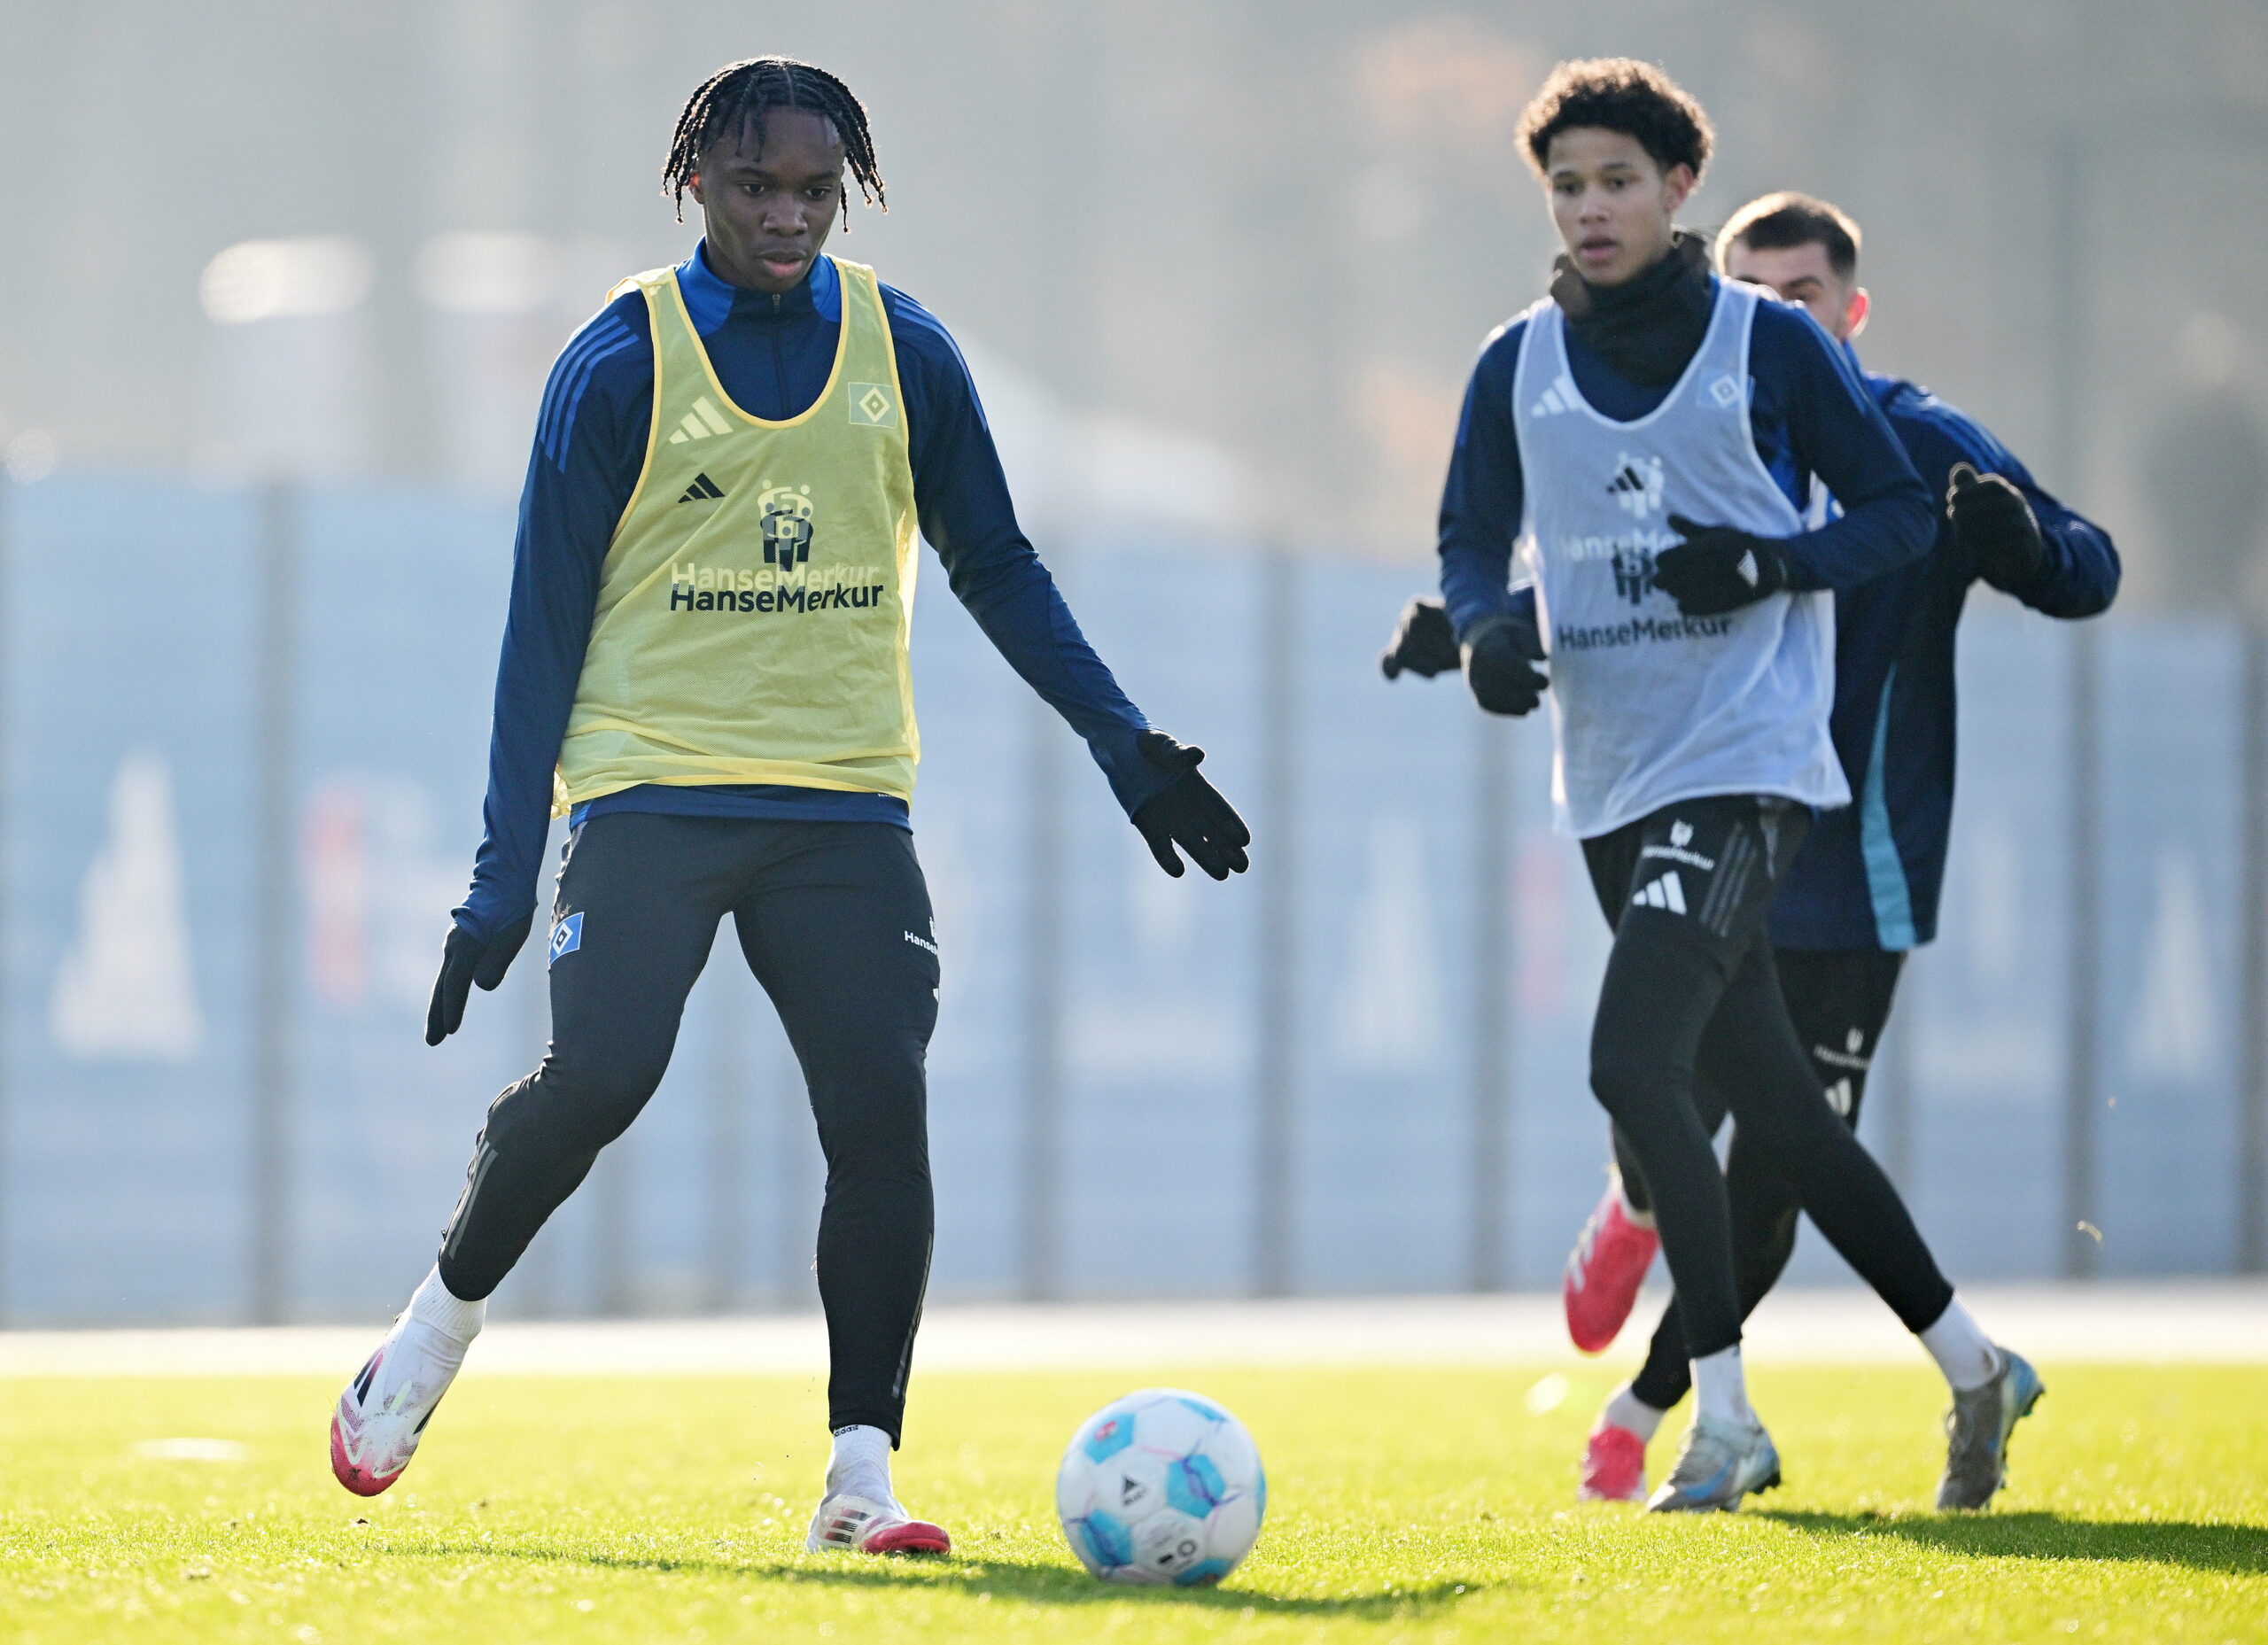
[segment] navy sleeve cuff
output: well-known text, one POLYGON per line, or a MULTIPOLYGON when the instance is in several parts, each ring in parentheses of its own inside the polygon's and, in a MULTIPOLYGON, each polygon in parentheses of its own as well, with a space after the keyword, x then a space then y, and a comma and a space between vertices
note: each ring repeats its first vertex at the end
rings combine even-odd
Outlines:
POLYGON ((1171 783, 1179 773, 1161 772, 1141 754, 1136 743, 1140 733, 1151 728, 1146 725, 1116 727, 1087 739, 1090 751, 1105 776, 1117 802, 1130 818, 1144 803, 1171 783))

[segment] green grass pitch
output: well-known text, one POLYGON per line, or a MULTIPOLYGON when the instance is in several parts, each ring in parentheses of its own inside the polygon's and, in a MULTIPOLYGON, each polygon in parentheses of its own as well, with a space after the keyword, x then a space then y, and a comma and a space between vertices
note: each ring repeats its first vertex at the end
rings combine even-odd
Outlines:
POLYGON ((1534 1370, 1308 1370, 922 1377, 897 1478, 908 1504, 954 1532, 955 1556, 921 1563, 804 1555, 801 1545, 826 1444, 818 1383, 797 1378, 488 1378, 475 1371, 451 1394, 404 1482, 375 1501, 348 1497, 328 1476, 324 1426, 336 1385, 293 1378, 0 1381, 0 1637, 18 1645, 103 1641, 861 1641, 1449 1640, 1526 1641, 2268 1640, 2268 1369, 2047 1367, 2047 1400, 2019 1432, 2011 1486, 1992 1515, 1953 1519, 1927 1509, 1940 1456, 1941 1389, 1926 1368, 1758 1370, 1755 1395, 1783 1451, 1789 1484, 1742 1515, 1674 1519, 1571 1502, 1573 1460, 1608 1369, 1554 1374, 1534 1370), (1194 1386, 1224 1401, 1253 1427, 1270 1470, 1270 1517, 1254 1556, 1216 1591, 1109 1589, 1077 1570, 1050 1511, 1053 1465, 1075 1423, 1113 1395, 1159 1381, 1194 1386), (151 1456, 148 1442, 185 1437, 235 1442, 235 1461, 151 1456))

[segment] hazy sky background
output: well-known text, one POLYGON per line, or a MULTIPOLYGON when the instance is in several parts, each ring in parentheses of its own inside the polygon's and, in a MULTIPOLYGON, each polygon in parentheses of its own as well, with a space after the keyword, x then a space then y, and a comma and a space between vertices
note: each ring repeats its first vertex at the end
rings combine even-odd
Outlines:
POLYGON ((684 255, 697 229, 675 225, 655 182, 679 103, 701 76, 734 57, 785 51, 835 69, 869 105, 891 201, 834 244, 924 300, 969 346, 1040 531, 1066 510, 1102 508, 1420 562, 1465 372, 1486 332, 1540 294, 1551 244, 1538 192, 1509 142, 1515 113, 1556 58, 1624 51, 1658 59, 1709 105, 1722 146, 1689 217, 1711 225, 1754 192, 1792 185, 1828 195, 1862 220, 1877 314, 1862 344, 1868 365, 1923 380, 1988 422, 2056 489, 2104 516, 2128 551, 2138 602, 2263 602, 2260 276, 2268 230, 2268 12, 2260 4, 1907 0, 1866 7, 1640 0, 1453 5, 1336 0, 788 0, 756 9, 604 0, 0 4, 0 445, 19 481, 50 468, 365 474, 493 490, 516 486, 545 364, 620 275, 684 255), (286 250, 214 260, 233 245, 281 239, 286 250))

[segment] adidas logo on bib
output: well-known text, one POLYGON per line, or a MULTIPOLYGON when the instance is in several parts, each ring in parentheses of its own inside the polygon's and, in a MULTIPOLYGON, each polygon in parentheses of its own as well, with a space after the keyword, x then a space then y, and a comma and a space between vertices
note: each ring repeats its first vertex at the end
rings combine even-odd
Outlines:
POLYGON ((720 500, 726 493, 704 472, 700 472, 677 500, 680 503, 720 500))
POLYGON ((1673 870, 1664 873, 1638 890, 1632 898, 1632 905, 1651 907, 1682 915, 1688 912, 1680 873, 1673 870))
POLYGON ((1572 412, 1583 401, 1570 371, 1563 371, 1539 396, 1528 413, 1532 418, 1539 418, 1572 412))
POLYGON ((731 425, 705 395, 695 400, 692 409, 680 419, 679 425, 668 437, 670 443, 684 443, 689 440, 698 440, 731 432, 731 425))

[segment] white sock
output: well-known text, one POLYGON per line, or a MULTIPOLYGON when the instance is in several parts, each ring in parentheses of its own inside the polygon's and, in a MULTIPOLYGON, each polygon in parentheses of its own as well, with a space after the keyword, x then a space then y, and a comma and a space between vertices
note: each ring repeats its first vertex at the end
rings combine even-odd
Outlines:
POLYGON ((1618 1166, 1612 1171, 1613 1190, 1623 1216, 1632 1226, 1644 1230, 1652 1231, 1656 1227, 1655 1216, 1651 1210, 1641 1210, 1631 1203, 1618 1166))
POLYGON ((895 1505, 890 1474, 891 1441, 887 1432, 874 1425, 854 1424, 835 1432, 824 1494, 829 1498, 840 1494, 858 1495, 889 1505, 895 1505))
POLYGON ((1651 1441, 1667 1413, 1651 1406, 1635 1395, 1631 1384, 1626 1382, 1612 1394, 1601 1414, 1602 1423, 1633 1432, 1643 1440, 1651 1441))
POLYGON ((457 1298, 447 1289, 436 1267, 417 1288, 406 1311, 410 1319, 424 1325, 455 1345, 461 1353, 479 1333, 485 1319, 485 1299, 470 1301, 457 1298))
POLYGON ((1740 1347, 1736 1346, 1690 1362, 1699 1417, 1713 1422, 1755 1427, 1758 1422, 1747 1399, 1740 1347))
POLYGON ((1935 1323, 1917 1335, 1955 1393, 1970 1392, 1991 1382, 2000 1372, 2001 1362, 2000 1354, 1956 1297, 1935 1323))

